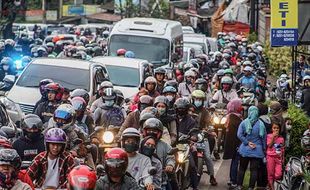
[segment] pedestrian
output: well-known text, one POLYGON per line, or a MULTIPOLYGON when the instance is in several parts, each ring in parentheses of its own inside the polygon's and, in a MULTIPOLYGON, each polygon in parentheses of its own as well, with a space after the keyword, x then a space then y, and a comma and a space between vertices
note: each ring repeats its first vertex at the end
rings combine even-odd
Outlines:
POLYGON ((285 139, 286 139, 286 134, 285 119, 283 117, 283 109, 281 104, 277 101, 272 101, 270 104, 270 108, 271 120, 277 120, 279 123, 281 131, 280 132, 281 136, 285 139))
POLYGON ((249 190, 254 188, 257 180, 258 170, 259 164, 261 160, 265 158, 266 142, 266 131, 265 127, 263 123, 259 118, 259 112, 257 106, 251 106, 248 110, 248 116, 245 120, 240 123, 238 130, 237 135, 241 142, 241 144, 238 151, 240 155, 240 163, 237 180, 237 185, 238 185, 237 189, 241 189, 243 182, 244 176, 250 161, 250 175, 249 190))
POLYGON ((274 190, 274 181, 280 179, 282 175, 282 166, 284 159, 284 149, 285 145, 284 143, 284 139, 280 134, 281 129, 280 125, 277 121, 273 121, 272 128, 272 133, 268 134, 267 137, 267 161, 268 181, 268 185, 271 190, 274 190))
POLYGON ((226 130, 226 136, 225 140, 224 149, 223 159, 231 159, 230 172, 230 180, 228 184, 231 188, 235 188, 237 185, 237 178, 239 161, 239 157, 238 148, 240 144, 240 141, 237 136, 238 127, 242 121, 242 103, 240 99, 233 99, 228 103, 227 107, 228 117, 227 115, 226 130))

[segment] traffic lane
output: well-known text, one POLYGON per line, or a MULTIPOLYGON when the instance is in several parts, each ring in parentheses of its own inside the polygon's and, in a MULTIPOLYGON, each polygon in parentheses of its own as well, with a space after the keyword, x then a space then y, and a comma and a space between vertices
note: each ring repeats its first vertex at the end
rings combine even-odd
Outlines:
MULTIPOLYGON (((230 165, 231 161, 229 160, 221 160, 223 159, 215 161, 214 162, 215 175, 218 185, 216 186, 211 186, 210 182, 210 177, 208 174, 204 173, 200 182, 199 189, 200 190, 221 190, 228 189, 228 187, 227 182, 229 181, 229 177, 230 165)), ((206 168, 205 169, 206 171, 206 168)))

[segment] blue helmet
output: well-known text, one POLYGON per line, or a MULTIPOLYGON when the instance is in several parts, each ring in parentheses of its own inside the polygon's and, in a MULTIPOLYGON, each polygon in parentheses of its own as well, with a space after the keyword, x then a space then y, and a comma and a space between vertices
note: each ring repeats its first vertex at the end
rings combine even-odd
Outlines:
POLYGON ((126 51, 125 56, 127 58, 135 58, 135 56, 134 52, 130 51, 126 51))

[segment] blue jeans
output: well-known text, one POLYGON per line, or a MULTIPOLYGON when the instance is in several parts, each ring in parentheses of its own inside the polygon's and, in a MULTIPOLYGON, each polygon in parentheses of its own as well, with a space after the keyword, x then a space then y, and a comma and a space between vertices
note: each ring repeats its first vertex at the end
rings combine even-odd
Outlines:
POLYGON ((230 180, 232 183, 233 184, 237 184, 238 169, 240 157, 239 153, 236 151, 234 156, 233 157, 231 161, 230 170, 230 180))

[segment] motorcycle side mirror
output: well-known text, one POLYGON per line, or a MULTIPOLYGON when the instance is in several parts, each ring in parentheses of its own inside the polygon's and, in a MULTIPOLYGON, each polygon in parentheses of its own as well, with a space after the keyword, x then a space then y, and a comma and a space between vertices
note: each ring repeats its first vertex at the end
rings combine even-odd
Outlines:
POLYGON ((4 81, 10 84, 14 84, 15 80, 15 76, 13 75, 6 75, 3 80, 4 81))
POLYGON ((126 98, 125 101, 125 103, 129 103, 131 101, 130 98, 126 98))
POLYGON ((98 127, 95 127, 94 131, 95 129, 95 132, 100 132, 105 130, 104 127, 100 126, 96 126, 98 127))
POLYGON ((148 170, 149 175, 153 176, 157 173, 157 169, 154 167, 150 167, 148 170))

